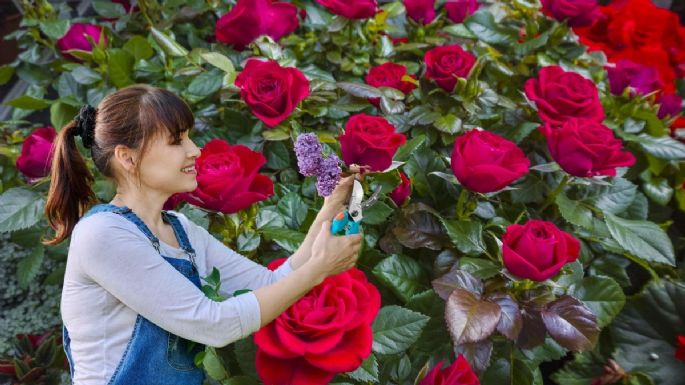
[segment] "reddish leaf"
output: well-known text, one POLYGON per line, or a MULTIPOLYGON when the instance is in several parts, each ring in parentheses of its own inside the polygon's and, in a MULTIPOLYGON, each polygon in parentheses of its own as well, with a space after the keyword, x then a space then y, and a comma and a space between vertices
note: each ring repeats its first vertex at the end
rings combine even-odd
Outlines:
POLYGON ((578 352, 592 349, 597 340, 599 333, 596 317, 582 302, 570 296, 563 296, 557 300, 549 303, 542 312, 542 319, 550 335, 561 345, 570 350, 578 352))
POLYGON ((459 344, 482 341, 488 337, 494 332, 501 315, 499 305, 491 302, 480 300, 473 294, 464 289, 456 288, 451 294, 447 301, 445 311, 445 319, 452 338, 455 344, 459 344))

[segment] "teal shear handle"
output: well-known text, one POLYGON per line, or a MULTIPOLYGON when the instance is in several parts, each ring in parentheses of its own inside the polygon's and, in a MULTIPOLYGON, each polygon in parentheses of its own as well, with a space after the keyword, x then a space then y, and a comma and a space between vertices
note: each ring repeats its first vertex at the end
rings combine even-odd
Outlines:
POLYGON ((350 215, 349 211, 345 210, 345 211, 338 213, 332 222, 331 227, 331 233, 334 235, 351 235, 360 233, 360 228, 359 223, 353 220, 350 215))

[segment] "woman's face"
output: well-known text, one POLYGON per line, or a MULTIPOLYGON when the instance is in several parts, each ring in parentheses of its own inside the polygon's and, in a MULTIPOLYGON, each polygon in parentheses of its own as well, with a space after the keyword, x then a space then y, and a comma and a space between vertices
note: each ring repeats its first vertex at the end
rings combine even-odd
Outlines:
POLYGON ((197 186, 195 164, 195 160, 200 154, 200 150, 189 137, 187 131, 181 134, 180 141, 174 142, 169 134, 159 135, 151 142, 140 164, 140 177, 142 186, 148 189, 156 190, 163 194, 170 194, 193 191, 197 186))

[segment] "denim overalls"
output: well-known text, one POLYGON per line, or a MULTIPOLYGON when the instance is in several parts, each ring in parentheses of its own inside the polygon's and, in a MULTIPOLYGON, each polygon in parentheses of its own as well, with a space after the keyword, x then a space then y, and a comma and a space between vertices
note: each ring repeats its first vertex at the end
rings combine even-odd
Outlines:
MULTIPOLYGON (((189 350, 191 342, 166 331, 138 314, 132 335, 121 360, 107 385, 201 385, 204 381, 204 371, 194 365, 194 356, 199 352, 204 350, 204 345, 197 343, 189 350)), ((192 261, 161 256, 200 289, 201 283, 194 261, 195 253, 181 224, 175 215, 163 211, 162 215, 165 221, 171 224, 179 244, 192 261)), ((89 210, 84 217, 100 212, 113 212, 121 215, 134 223, 150 240, 159 253, 159 241, 139 217, 127 207, 120 207, 109 204, 99 204, 89 210)), ((72 380, 74 377, 74 363, 71 354, 69 333, 63 325, 63 345, 69 364, 72 380)))

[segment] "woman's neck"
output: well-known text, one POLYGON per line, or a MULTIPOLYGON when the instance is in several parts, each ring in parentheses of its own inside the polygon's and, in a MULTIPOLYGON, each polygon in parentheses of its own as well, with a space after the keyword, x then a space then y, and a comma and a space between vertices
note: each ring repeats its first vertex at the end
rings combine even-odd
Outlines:
POLYGON ((132 210, 146 225, 152 229, 161 229, 164 225, 161 213, 164 203, 168 197, 146 195, 144 194, 117 193, 110 203, 117 206, 125 206, 132 210))

